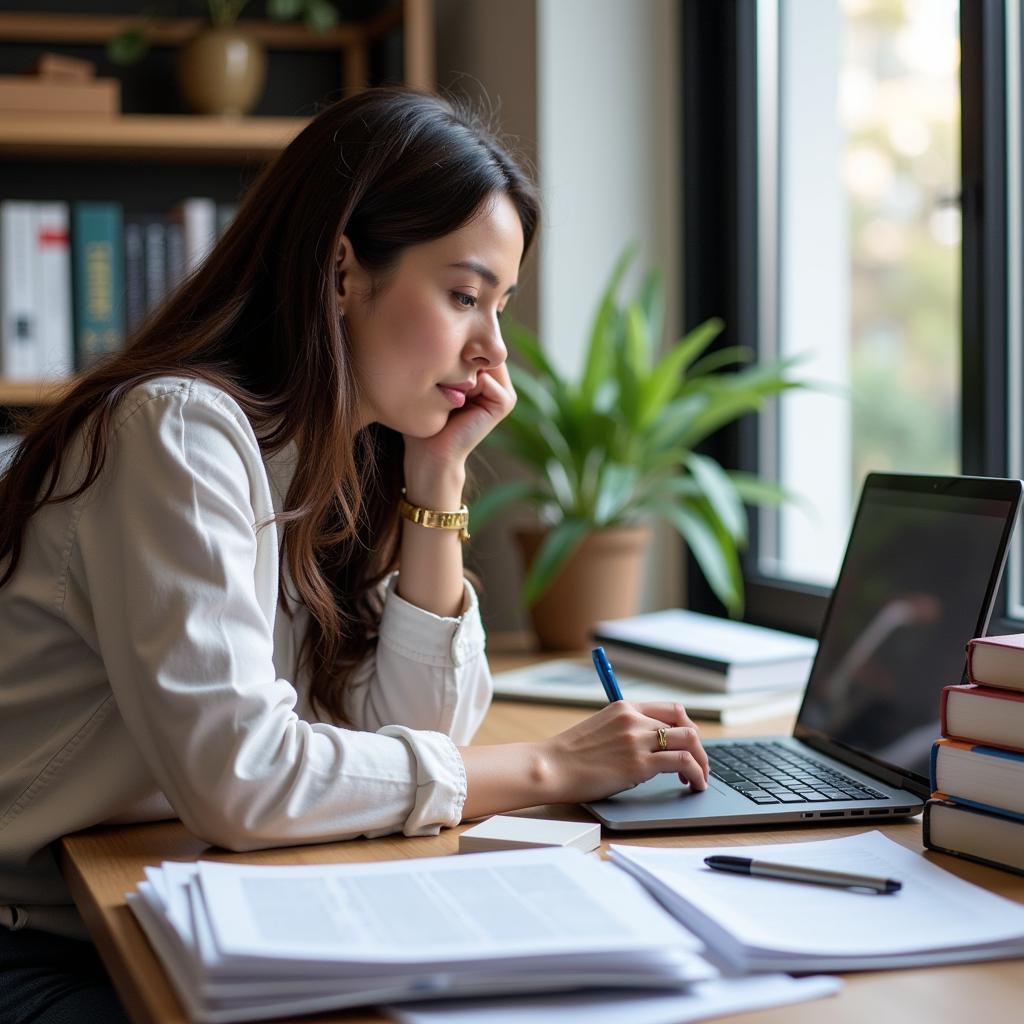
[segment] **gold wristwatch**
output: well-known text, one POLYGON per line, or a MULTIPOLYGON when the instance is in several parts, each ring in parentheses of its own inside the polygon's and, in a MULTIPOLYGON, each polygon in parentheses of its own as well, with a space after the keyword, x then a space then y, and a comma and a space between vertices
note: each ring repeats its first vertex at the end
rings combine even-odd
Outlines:
POLYGON ((402 517, 416 524, 427 528, 449 530, 458 530, 460 539, 464 542, 471 538, 468 529, 469 512, 468 507, 464 504, 456 511, 442 511, 430 509, 410 503, 405 497, 404 488, 399 510, 402 517))

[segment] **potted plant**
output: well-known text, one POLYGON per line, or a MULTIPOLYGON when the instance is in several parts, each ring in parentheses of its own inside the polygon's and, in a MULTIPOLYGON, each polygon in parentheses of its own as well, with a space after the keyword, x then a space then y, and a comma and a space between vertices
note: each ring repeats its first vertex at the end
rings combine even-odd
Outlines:
MULTIPOLYGON (((201 0, 210 20, 179 50, 177 62, 178 87, 187 106, 196 113, 227 116, 240 116, 250 112, 259 100, 265 83, 266 59, 263 45, 246 32, 238 19, 250 0, 201 0)), ((267 13, 272 19, 285 20, 301 17, 311 31, 321 34, 337 25, 338 12, 331 0, 267 0, 267 13)), ((140 59, 148 48, 145 20, 136 27, 120 33, 109 42, 106 52, 115 63, 128 64, 140 59)))
POLYGON ((743 611, 743 590, 739 553, 747 541, 746 504, 778 504, 788 497, 780 488, 751 474, 723 469, 716 461, 694 449, 711 434, 747 413, 761 409, 767 397, 802 385, 788 375, 794 360, 751 367, 752 351, 740 346, 705 352, 724 327, 718 318, 705 321, 659 356, 663 317, 662 288, 657 273, 649 272, 637 295, 622 305, 616 295, 632 255, 628 251, 617 263, 596 311, 581 371, 575 380, 559 374, 531 331, 515 323, 503 328, 507 343, 523 362, 509 364, 519 402, 487 442, 508 452, 527 472, 526 477, 497 484, 474 500, 471 524, 475 531, 510 503, 526 503, 537 523, 517 535, 528 567, 520 599, 530 608, 541 647, 561 650, 585 645, 593 621, 635 613, 643 557, 654 519, 667 520, 681 535, 716 595, 734 617, 743 611))

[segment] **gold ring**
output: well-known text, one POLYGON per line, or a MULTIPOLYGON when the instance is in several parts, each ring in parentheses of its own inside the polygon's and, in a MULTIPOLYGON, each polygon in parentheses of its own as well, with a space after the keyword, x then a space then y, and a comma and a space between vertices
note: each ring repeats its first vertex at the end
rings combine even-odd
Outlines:
POLYGON ((657 730, 658 740, 658 746, 660 751, 664 751, 668 749, 668 729, 663 727, 657 730))

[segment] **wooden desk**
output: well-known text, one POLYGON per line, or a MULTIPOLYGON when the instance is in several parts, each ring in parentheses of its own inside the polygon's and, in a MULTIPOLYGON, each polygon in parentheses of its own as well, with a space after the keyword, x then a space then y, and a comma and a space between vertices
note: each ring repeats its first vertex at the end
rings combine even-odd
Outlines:
MULTIPOLYGON (((62 863, 71 891, 129 1012, 137 1023, 184 1024, 187 1020, 160 965, 123 898, 143 877, 143 868, 165 860, 228 859, 267 864, 354 862, 434 856, 456 852, 459 829, 447 830, 432 838, 389 837, 232 855, 211 849, 175 821, 149 825, 98 829, 69 836, 62 841, 62 863)), ((843 992, 833 999, 721 1019, 746 1024, 865 1024, 893 1020, 959 1024, 972 1019, 1003 1021, 1018 1019, 1024 999, 1024 965, 1017 961, 848 975, 843 992)), ((615 834, 605 832, 603 849, 609 841, 654 846, 745 845, 840 836, 868 827, 795 827, 728 832, 615 834)), ((562 730, 585 715, 585 710, 497 701, 476 738, 482 744, 533 739, 562 730)), ((927 857, 966 879, 1024 904, 1024 878, 930 852, 927 857)), ((880 826, 887 836, 916 851, 922 850, 920 822, 916 820, 880 826)), ((755 728, 725 730, 707 723, 701 728, 704 736, 788 733, 791 723, 778 719, 755 728)), ((360 1011, 301 1017, 295 1021, 364 1024, 383 1020, 374 1012, 360 1011)), ((580 808, 569 806, 539 808, 531 813, 590 821, 580 808)))

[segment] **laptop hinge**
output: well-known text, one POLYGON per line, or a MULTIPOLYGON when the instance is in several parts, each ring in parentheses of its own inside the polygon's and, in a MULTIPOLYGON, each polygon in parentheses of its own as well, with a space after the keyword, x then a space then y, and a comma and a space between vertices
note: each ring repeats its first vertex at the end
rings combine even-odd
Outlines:
POLYGON ((809 746, 855 769, 878 779, 891 787, 904 789, 924 798, 930 795, 930 786, 895 770, 882 765, 849 749, 814 734, 805 734, 794 737, 809 746))

